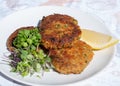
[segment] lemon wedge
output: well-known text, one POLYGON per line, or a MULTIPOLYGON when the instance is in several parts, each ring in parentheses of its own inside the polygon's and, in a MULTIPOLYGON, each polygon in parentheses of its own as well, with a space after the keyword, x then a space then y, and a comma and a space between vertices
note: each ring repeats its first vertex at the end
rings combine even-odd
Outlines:
POLYGON ((91 46, 94 50, 98 50, 106 48, 114 45, 120 41, 118 40, 115 38, 114 38, 111 36, 101 33, 90 30, 84 29, 82 29, 81 41, 82 39, 84 41, 91 46))

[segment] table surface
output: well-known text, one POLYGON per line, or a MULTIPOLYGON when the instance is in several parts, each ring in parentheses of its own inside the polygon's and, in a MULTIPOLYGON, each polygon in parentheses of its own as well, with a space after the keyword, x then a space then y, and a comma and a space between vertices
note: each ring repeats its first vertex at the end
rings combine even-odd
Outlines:
MULTIPOLYGON (((113 36, 118 37, 116 38, 120 39, 120 0, 33 0, 0 0, 0 20, 4 18, 6 16, 10 14, 19 10, 25 9, 29 7, 40 6, 44 6, 48 5, 55 6, 60 6, 71 7, 79 9, 84 11, 84 10, 95 14, 101 18, 109 29, 113 36)), ((116 50, 114 58, 112 60, 108 66, 98 75, 90 79, 84 84, 81 86, 120 86, 120 44, 119 42, 116 46, 116 50)), ((0 73, 0 86, 20 86, 22 85, 14 81, 7 79, 4 75, 0 73)))

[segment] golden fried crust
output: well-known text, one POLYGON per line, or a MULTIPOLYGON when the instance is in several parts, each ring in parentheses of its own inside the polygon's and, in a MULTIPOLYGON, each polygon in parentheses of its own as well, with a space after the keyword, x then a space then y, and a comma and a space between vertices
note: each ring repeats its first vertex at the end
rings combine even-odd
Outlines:
POLYGON ((81 73, 92 59, 94 54, 91 47, 87 44, 86 43, 81 41, 77 41, 72 48, 68 48, 56 49, 51 49, 50 51, 50 55, 52 59, 52 63, 55 68, 55 70, 59 72, 59 73, 68 74, 74 73, 75 74, 81 73))
POLYGON ((77 20, 72 17, 67 15, 58 14, 54 14, 52 15, 51 15, 44 17, 43 18, 40 25, 41 28, 40 28, 42 31, 48 29, 50 29, 52 27, 53 28, 51 25, 51 23, 56 23, 57 21, 62 23, 65 24, 72 23, 76 25, 78 24, 77 20))
POLYGON ((12 42, 13 44, 13 41, 17 35, 20 29, 21 30, 26 29, 30 30, 35 28, 33 26, 29 26, 27 27, 23 27, 19 28, 11 34, 7 40, 6 45, 8 50, 12 52, 13 50, 14 52, 15 47, 14 49, 12 42))
POLYGON ((77 22, 78 21, 73 18, 67 15, 57 14, 53 14, 55 15, 50 15, 46 17, 43 17, 43 18, 39 26, 41 35, 42 37, 42 42, 45 47, 45 48, 49 49, 54 48, 59 48, 68 47, 73 46, 71 45, 75 42, 74 41, 80 38, 81 32, 80 28, 77 23, 77 22))

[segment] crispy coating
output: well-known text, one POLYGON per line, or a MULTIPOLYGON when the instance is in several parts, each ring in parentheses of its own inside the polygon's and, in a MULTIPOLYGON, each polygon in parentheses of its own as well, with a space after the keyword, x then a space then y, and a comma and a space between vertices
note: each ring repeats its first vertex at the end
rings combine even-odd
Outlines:
POLYGON ((52 59, 52 63, 55 68, 55 70, 59 72, 59 73, 68 74, 72 74, 70 73, 76 74, 80 73, 85 69, 88 64, 92 59, 94 54, 91 47, 87 44, 86 43, 81 41, 76 41, 78 42, 74 43, 74 46, 70 48, 55 49, 51 49, 50 51, 50 55, 52 59))
POLYGON ((13 43, 13 41, 17 35, 20 29, 21 30, 26 29, 30 30, 35 28, 33 26, 29 26, 27 27, 23 27, 19 28, 11 34, 7 40, 6 45, 8 50, 12 52, 13 52, 15 48, 14 47, 12 43, 13 43))
POLYGON ((57 48, 70 47, 73 45, 74 41, 75 41, 80 38, 81 32, 80 27, 78 25, 77 20, 74 19, 74 18, 67 15, 57 14, 53 14, 55 15, 50 15, 46 17, 43 17, 42 21, 41 22, 38 26, 40 28, 40 32, 42 36, 42 42, 45 47, 45 48, 49 49, 53 48, 53 49, 57 48))

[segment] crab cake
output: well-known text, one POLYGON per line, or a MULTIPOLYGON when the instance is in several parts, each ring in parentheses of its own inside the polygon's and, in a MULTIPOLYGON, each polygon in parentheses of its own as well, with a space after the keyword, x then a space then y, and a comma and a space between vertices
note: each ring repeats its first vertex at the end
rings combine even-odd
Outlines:
POLYGON ((52 63, 54 67, 54 69, 60 73, 67 74, 71 74, 71 73, 75 74, 79 74, 80 73, 85 69, 88 64, 92 59, 94 54, 91 47, 87 44, 86 43, 81 41, 76 41, 78 42, 74 43, 74 46, 70 48, 55 49, 51 49, 50 51, 50 55, 52 59, 52 63))
POLYGON ((42 42, 45 47, 45 48, 49 49, 53 48, 51 49, 62 48, 67 47, 71 47, 76 40, 80 38, 81 32, 80 27, 78 25, 77 20, 74 19, 74 18, 67 15, 57 14, 53 14, 55 15, 51 15, 44 17, 43 18, 39 25, 37 26, 40 28, 40 32, 42 37, 42 42))
POLYGON ((8 50, 10 51, 14 51, 15 48, 14 48, 12 43, 15 38, 20 30, 27 29, 29 30, 34 29, 34 26, 29 26, 27 27, 23 27, 19 28, 11 34, 7 40, 6 45, 8 50))

